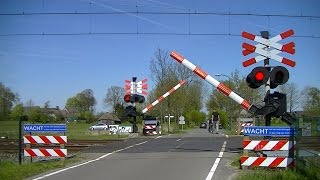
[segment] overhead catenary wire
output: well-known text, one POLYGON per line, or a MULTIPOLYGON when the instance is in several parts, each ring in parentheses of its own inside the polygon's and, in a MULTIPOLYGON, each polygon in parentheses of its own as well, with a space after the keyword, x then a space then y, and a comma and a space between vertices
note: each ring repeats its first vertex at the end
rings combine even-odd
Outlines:
MULTIPOLYGON (((187 33, 161 32, 93 32, 73 33, 48 33, 42 32, 44 33, 20 33, 4 34, 0 34, 0 37, 11 36, 85 36, 92 35, 96 36, 103 35, 144 35, 163 36, 226 36, 237 37, 241 37, 241 34, 227 33, 187 33)), ((312 35, 296 35, 291 37, 296 38, 315 38, 319 40, 320 36, 312 35)))
POLYGON ((153 11, 123 11, 101 12, 77 12, 79 11, 71 12, 24 12, 24 11, 17 13, 0 13, 0 16, 17 16, 22 15, 26 16, 43 15, 105 15, 124 14, 139 14, 160 15, 209 15, 230 16, 244 16, 273 17, 277 17, 298 18, 311 18, 320 19, 320 16, 312 15, 307 15, 299 14, 301 15, 287 14, 275 14, 243 13, 221 12, 203 12, 195 10, 193 11, 189 10, 191 11, 185 12, 163 12, 157 11, 159 12, 153 11))
MULTIPOLYGON (((307 18, 311 19, 320 20, 320 16, 315 15, 291 14, 277 14, 243 13, 221 12, 208 12, 200 10, 194 10, 188 9, 174 5, 153 0, 143 0, 145 1, 162 5, 172 7, 175 9, 186 11, 184 12, 172 12, 150 11, 139 11, 137 0, 135 6, 136 11, 127 11, 116 8, 101 2, 95 1, 88 1, 89 5, 89 10, 86 12, 75 11, 69 12, 26 12, 23 10, 17 13, 0 13, 0 16, 39 16, 48 15, 52 16, 59 15, 86 15, 90 16, 89 24, 90 28, 89 32, 53 33, 46 33, 44 30, 36 33, 6 33, 0 34, 0 37, 7 36, 73 36, 96 35, 161 35, 198 36, 240 36, 240 34, 231 33, 230 20, 231 16, 247 16, 268 17, 268 28, 270 25, 270 17, 302 18, 307 18), (91 17, 95 15, 128 15, 132 16, 136 18, 136 31, 120 32, 92 32, 93 21, 91 17), (186 15, 189 23, 187 32, 143 32, 139 27, 139 19, 164 28, 170 31, 174 30, 173 28, 166 25, 153 20, 149 19, 145 17, 141 17, 140 15, 173 15, 171 16, 180 15, 186 15), (212 32, 206 33, 197 33, 191 32, 192 27, 190 17, 197 15, 209 15, 224 16, 228 16, 228 33, 216 33, 212 32), (98 5, 102 7, 107 8, 112 11, 100 12, 92 12, 92 4, 98 5)), ((292 37, 305 38, 320 38, 320 36, 316 35, 296 35, 292 37)), ((44 0, 43 5, 44 7, 44 0)))

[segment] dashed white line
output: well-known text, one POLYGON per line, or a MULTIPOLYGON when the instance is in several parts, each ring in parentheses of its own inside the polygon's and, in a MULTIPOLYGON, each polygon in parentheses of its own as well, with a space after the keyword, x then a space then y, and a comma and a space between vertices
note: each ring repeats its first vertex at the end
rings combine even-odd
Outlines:
POLYGON ((163 136, 159 136, 154 139, 157 139, 162 137, 163 136))
POLYGON ((176 140, 177 142, 181 140, 182 139, 178 139, 176 140))
POLYGON ((227 143, 225 140, 222 146, 221 150, 218 157, 216 159, 213 165, 206 178, 206 180, 211 180, 215 172, 222 157, 226 147, 226 143, 227 143))
POLYGON ((145 141, 134 145, 129 146, 125 148, 114 151, 110 153, 108 153, 93 160, 92 160, 79 164, 66 168, 50 173, 34 179, 32 180, 38 180, 43 179, 50 176, 66 171, 71 169, 85 165, 99 160, 116 153, 133 147, 141 145, 149 141, 145 141))

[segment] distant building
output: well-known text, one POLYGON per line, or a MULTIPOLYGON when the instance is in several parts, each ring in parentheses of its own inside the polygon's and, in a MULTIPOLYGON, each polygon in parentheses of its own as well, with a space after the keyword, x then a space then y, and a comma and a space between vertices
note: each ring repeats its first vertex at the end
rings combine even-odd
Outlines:
POLYGON ((30 116, 30 113, 32 109, 39 109, 41 110, 49 116, 55 119, 60 118, 60 120, 68 121, 68 122, 77 120, 78 114, 79 114, 77 110, 72 108, 65 108, 62 110, 57 106, 54 108, 42 108, 39 106, 30 106, 28 107, 24 107, 24 115, 30 116))
POLYGON ((109 113, 108 112, 104 113, 98 120, 98 123, 104 123, 109 125, 116 124, 121 124, 121 120, 118 118, 116 114, 112 113, 109 113))

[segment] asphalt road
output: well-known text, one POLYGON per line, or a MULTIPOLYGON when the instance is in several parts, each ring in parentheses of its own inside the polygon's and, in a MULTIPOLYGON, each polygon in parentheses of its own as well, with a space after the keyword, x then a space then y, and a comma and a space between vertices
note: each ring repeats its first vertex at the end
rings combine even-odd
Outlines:
POLYGON ((56 170, 30 179, 65 180, 94 180, 98 179, 123 180, 131 179, 138 180, 167 180, 171 179, 178 180, 207 180, 212 179, 217 180, 224 179, 230 179, 236 176, 238 171, 235 167, 230 166, 231 161, 235 158, 237 152, 239 152, 241 147, 242 137, 227 137, 222 134, 209 134, 206 129, 195 129, 185 134, 156 137, 135 138, 120 142, 111 143, 104 146, 95 146, 85 151, 82 155, 90 159, 64 169, 56 170))

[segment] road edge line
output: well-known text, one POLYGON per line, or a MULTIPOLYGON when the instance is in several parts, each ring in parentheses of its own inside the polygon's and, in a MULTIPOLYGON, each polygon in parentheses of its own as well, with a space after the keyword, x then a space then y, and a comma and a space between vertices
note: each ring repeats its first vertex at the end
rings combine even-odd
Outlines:
POLYGON ((215 161, 206 178, 206 180, 211 180, 218 166, 220 161, 223 156, 223 154, 225 150, 227 142, 228 141, 224 141, 223 145, 222 146, 221 151, 220 151, 218 156, 215 161))
POLYGON ((92 160, 87 161, 83 163, 82 163, 72 166, 62 169, 59 170, 48 174, 46 174, 42 176, 32 179, 33 180, 38 180, 43 179, 50 176, 63 172, 68 170, 73 169, 77 167, 79 167, 93 162, 98 161, 106 157, 111 155, 122 151, 133 147, 141 145, 149 141, 145 141, 143 142, 126 147, 122 149, 116 150, 110 153, 108 153, 97 158, 92 160))

